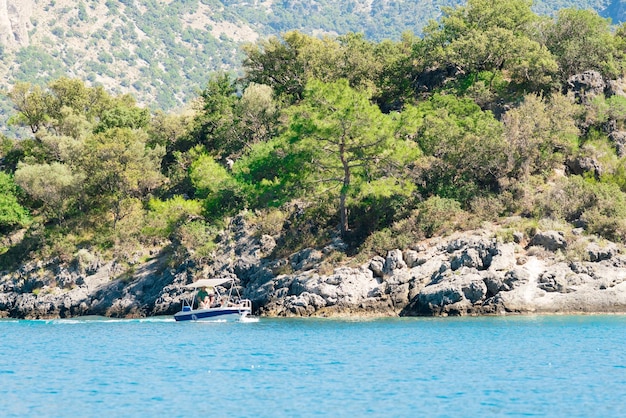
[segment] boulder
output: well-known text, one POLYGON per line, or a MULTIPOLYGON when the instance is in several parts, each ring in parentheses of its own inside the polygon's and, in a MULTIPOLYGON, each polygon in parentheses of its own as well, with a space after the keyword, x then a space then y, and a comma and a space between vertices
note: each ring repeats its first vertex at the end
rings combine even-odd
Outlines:
POLYGON ((379 256, 375 256, 370 260, 369 267, 375 277, 383 277, 384 273, 385 259, 379 256))
POLYGON ((593 98, 604 93, 607 86, 601 74, 597 71, 592 70, 571 76, 567 81, 567 87, 568 91, 573 92, 575 97, 580 103, 585 104, 590 103, 593 98))
POLYGON ((510 243, 505 244, 499 244, 491 257, 491 260, 489 266, 489 271, 507 271, 514 267, 516 262, 516 253, 515 255, 516 244, 510 243))
POLYGON ((393 250, 389 251, 385 260, 384 269, 385 272, 390 273, 395 270, 407 268, 407 264, 404 262, 403 257, 402 251, 398 249, 393 250))
POLYGON ((478 251, 474 248, 467 248, 462 251, 460 255, 454 256, 450 263, 450 266, 453 271, 457 270, 462 267, 465 267, 481 269, 483 268, 483 262, 478 251))
POLYGON ((424 257, 420 257, 420 253, 414 250, 407 250, 403 252, 403 258, 408 268, 412 268, 423 264, 427 261, 424 257))
POLYGON ((609 135, 610 140, 614 143, 617 153, 620 158, 626 155, 626 131, 612 131, 609 135))
POLYGON ((404 315, 418 314, 419 315, 428 315, 451 314, 462 315, 470 313, 480 309, 475 307, 485 300, 487 293, 487 287, 482 277, 477 270, 468 268, 463 268, 458 273, 450 271, 443 273, 431 284, 424 287, 411 302, 403 312, 404 315))
POLYGON ((528 282, 530 278, 530 274, 526 269, 517 267, 505 273, 504 276, 491 272, 484 277, 484 281, 489 295, 493 296, 503 291, 510 291, 528 282))
POLYGON ((267 255, 271 253, 277 245, 276 242, 272 236, 265 234, 261 236, 259 244, 261 253, 267 255))
POLYGON ((560 249, 566 249, 567 243, 562 232, 554 231, 547 231, 545 232, 539 232, 534 235, 529 244, 529 246, 537 246, 545 248, 547 250, 554 252, 560 249))
POLYGON ((538 287, 543 290, 547 292, 554 292, 567 293, 572 291, 568 286, 567 280, 565 278, 558 275, 553 272, 543 272, 540 276, 538 280, 538 287))
MULTIPOLYGON (((619 78, 614 80, 610 80, 607 82, 608 86, 607 96, 615 95, 623 97, 626 97, 626 80, 623 76, 619 78)), ((612 13, 611 16, 615 16, 612 13)))
POLYGON ((603 172, 601 164, 595 159, 591 157, 581 157, 571 158, 566 161, 566 169, 569 174, 578 175, 583 175, 587 173, 591 173, 597 179, 599 179, 603 172))
POLYGON ((307 248, 294 254, 290 258, 290 262, 293 269, 297 271, 308 270, 314 267, 322 261, 323 255, 321 251, 311 248, 307 248))
POLYGON ((589 258, 591 262, 598 262, 611 259, 618 251, 616 247, 612 245, 611 246, 601 247, 596 243, 592 243, 587 246, 587 251, 589 258))

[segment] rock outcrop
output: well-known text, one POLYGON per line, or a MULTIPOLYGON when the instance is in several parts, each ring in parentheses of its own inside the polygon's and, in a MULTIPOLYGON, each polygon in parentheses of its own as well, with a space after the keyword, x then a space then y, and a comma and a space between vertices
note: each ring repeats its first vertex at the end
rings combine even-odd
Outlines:
MULTIPOLYGON (((564 253, 570 246, 564 234, 554 231, 542 231, 526 240, 520 232, 514 242, 505 243, 493 237, 493 233, 484 230, 424 241, 405 251, 397 249, 357 265, 338 266, 330 272, 321 268, 327 254, 335 253, 344 245, 337 239, 323 249, 306 249, 280 260, 268 257, 277 242, 270 236, 257 237, 249 231, 243 217, 236 217, 222 238, 220 254, 204 273, 213 276, 233 278, 243 296, 252 300, 255 314, 271 316, 409 316, 422 315, 433 316, 529 313, 626 312, 626 260, 617 244, 602 244, 592 239, 578 236, 577 249, 586 242, 582 257, 585 261, 565 261, 564 253)), ((193 281, 199 270, 191 261, 173 268, 167 266, 166 256, 157 254, 149 262, 135 266, 132 273, 113 262, 106 263, 83 249, 71 265, 63 267, 57 262, 25 264, 20 270, 0 276, 0 316, 22 318, 70 317, 84 315, 103 315, 115 317, 137 317, 172 314, 179 310, 182 298, 192 295, 185 285, 193 281)))
POLYGON ((573 93, 579 103, 584 104, 590 104, 594 97, 604 94, 607 88, 607 84, 602 76, 598 71, 590 70, 579 74, 573 75, 568 79, 566 87, 568 91, 573 93))
POLYGON ((29 42, 29 36, 28 32, 32 27, 31 18, 33 11, 33 0, 0 0, 0 44, 11 49, 15 49, 23 46, 27 46, 29 42))
MULTIPOLYGON (((626 78, 622 77, 614 80, 605 80, 599 72, 591 70, 579 74, 573 75, 568 79, 566 86, 566 90, 576 98, 577 102, 585 106, 591 106, 595 97, 602 96, 606 97, 617 96, 626 97, 626 78)), ((602 168, 599 162, 594 158, 587 156, 581 156, 569 159, 566 163, 566 167, 569 172, 573 174, 583 174, 588 172, 593 174, 598 179, 602 173, 602 168)), ((620 158, 626 155, 626 132, 618 121, 614 119, 610 119, 604 123, 603 128, 614 145, 617 153, 620 158)))

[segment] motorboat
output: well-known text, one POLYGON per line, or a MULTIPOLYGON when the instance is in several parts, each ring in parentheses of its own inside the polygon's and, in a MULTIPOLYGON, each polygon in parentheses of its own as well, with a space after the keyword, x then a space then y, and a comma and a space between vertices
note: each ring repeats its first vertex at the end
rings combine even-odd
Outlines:
POLYGON ((248 299, 242 299, 238 291, 235 287, 233 279, 224 279, 214 278, 212 279, 201 279, 186 286, 186 287, 194 290, 189 298, 183 300, 182 309, 173 316, 176 321, 225 321, 242 320, 252 313, 252 302, 248 299), (203 288, 211 289, 214 296, 210 303, 202 305, 197 299, 198 292, 203 288), (227 283, 231 284, 224 293, 219 293, 218 286, 222 286, 227 283))

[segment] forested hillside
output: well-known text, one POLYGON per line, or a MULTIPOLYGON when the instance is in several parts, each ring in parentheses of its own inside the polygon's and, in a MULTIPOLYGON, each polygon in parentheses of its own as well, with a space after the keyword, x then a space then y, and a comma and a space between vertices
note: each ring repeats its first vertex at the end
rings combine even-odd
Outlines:
MULTIPOLYGON (((112 93, 78 79, 58 78, 43 86, 30 83, 15 83, 8 95, 16 109, 11 122, 30 131, 29 139, 2 138, 0 224, 4 237, 0 260, 6 269, 29 257, 58 259, 70 263, 85 256, 84 249, 134 264, 147 247, 170 254, 172 264, 188 260, 208 264, 223 238, 223 229, 232 216, 243 213, 260 237, 267 235, 276 239, 275 256, 340 240, 342 252, 326 254, 330 262, 407 247, 421 239, 508 218, 516 220, 496 233, 500 239, 511 241, 513 230, 535 230, 548 222, 551 228, 618 241, 626 240, 626 83, 623 78, 626 61, 626 32, 591 11, 562 9, 552 18, 539 17, 524 0, 469 1, 467 5, 446 9, 442 17, 425 25, 422 38, 407 34, 398 40, 371 41, 358 34, 319 38, 294 31, 243 47, 243 76, 236 78, 226 73, 205 73, 209 80, 189 110, 176 113, 151 112, 128 95, 112 93)), ((569 247, 567 257, 584 257, 569 247)))
MULTIPOLYGON (((8 0, 4 11, 0 5, 1 49, 0 81, 7 90, 17 81, 30 82, 42 85, 63 76, 77 77, 92 85, 102 85, 113 94, 132 93, 140 104, 163 110, 176 108, 189 101, 206 85, 208 73, 217 70, 230 70, 239 74, 241 67, 241 45, 294 29, 310 35, 338 35, 354 32, 363 33, 367 40, 380 41, 387 39, 398 41, 405 30, 419 35, 428 20, 440 16, 442 7, 461 4, 459 0, 438 0, 426 2, 417 0, 285 1, 153 0, 8 0)), ((621 0, 534 1, 534 10, 543 15, 550 15, 564 7, 591 8, 618 23, 624 19, 621 0)), ((2 108, 8 114, 8 107, 5 102, 2 108)))

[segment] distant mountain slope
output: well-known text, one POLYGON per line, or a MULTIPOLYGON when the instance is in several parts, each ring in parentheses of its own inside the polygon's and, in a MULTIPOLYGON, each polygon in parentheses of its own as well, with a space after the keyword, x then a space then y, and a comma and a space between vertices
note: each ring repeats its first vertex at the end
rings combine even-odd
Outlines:
MULTIPOLYGON (((141 102, 153 108, 170 109, 181 105, 193 97, 206 83, 209 73, 215 70, 237 70, 240 65, 239 45, 294 29, 314 34, 341 34, 351 31, 364 33, 369 39, 398 38, 403 31, 419 32, 428 20, 439 16, 441 7, 457 5, 459 0, 246 0, 0 0, 0 86, 7 89, 16 81, 27 81, 41 84, 64 75, 102 84, 113 93, 130 92, 141 102)), ((561 0, 535 2, 537 12, 548 14, 565 7, 593 8, 604 14, 613 13, 614 22, 622 20, 625 8, 621 0, 561 0)))

